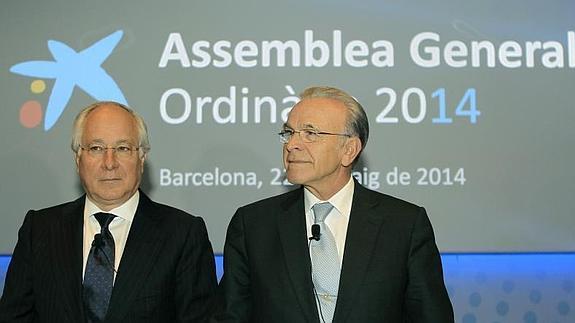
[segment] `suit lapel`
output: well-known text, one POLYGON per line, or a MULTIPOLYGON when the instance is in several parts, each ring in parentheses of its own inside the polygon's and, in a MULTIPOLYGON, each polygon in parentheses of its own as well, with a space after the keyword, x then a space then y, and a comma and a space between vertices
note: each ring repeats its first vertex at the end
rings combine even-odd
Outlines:
POLYGON ((278 217, 278 230, 288 273, 290 279, 299 303, 306 317, 306 321, 311 322, 316 321, 318 316, 313 293, 313 289, 310 266, 311 266, 307 244, 307 236, 303 195, 303 189, 301 188, 291 193, 281 207, 281 211, 278 217))
POLYGON ((159 226, 161 219, 161 214, 157 214, 151 201, 147 196, 140 192, 140 201, 132 224, 129 233, 118 270, 108 310, 107 319, 115 321, 121 321, 129 308, 129 303, 133 298, 141 287, 145 285, 145 281, 155 262, 158 257, 158 253, 161 249, 160 232, 159 226))
POLYGON ((334 316, 334 322, 344 322, 352 307, 354 299, 361 286, 361 280, 370 262, 372 251, 376 244, 376 240, 383 222, 383 216, 370 211, 378 202, 374 199, 370 199, 370 193, 355 180, 355 188, 346 239, 345 248, 336 308, 334 316))
POLYGON ((55 247, 53 248, 55 253, 55 277, 62 277, 55 283, 60 284, 65 296, 61 299, 62 303, 67 305, 72 320, 77 321, 83 320, 82 283, 83 253, 83 213, 85 196, 73 202, 62 210, 62 214, 59 218, 61 222, 54 229, 55 247))

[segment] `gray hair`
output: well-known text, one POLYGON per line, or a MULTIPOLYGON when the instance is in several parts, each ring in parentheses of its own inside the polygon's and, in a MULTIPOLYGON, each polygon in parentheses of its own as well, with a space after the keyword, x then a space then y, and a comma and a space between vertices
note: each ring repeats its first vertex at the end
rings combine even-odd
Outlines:
POLYGON ((346 132, 351 135, 359 137, 362 146, 361 150, 356 159, 357 159, 365 147, 367 143, 369 135, 369 124, 367 116, 361 104, 351 96, 342 90, 333 87, 321 86, 316 86, 314 87, 310 87, 304 90, 300 95, 300 100, 312 98, 326 98, 335 100, 341 102, 348 109, 349 115, 346 122, 346 132))
POLYGON ((112 101, 98 101, 84 108, 76 117, 73 126, 73 130, 71 148, 75 154, 79 154, 81 144, 87 116, 94 110, 99 107, 105 105, 113 105, 121 108, 127 111, 133 116, 137 126, 138 138, 141 155, 149 153, 150 148, 147 127, 142 117, 141 117, 134 111, 126 105, 112 101))

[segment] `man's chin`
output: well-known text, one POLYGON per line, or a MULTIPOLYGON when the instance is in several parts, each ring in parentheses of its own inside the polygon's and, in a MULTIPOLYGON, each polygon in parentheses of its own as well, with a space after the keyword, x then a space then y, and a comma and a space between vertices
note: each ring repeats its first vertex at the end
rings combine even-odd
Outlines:
POLYGON ((119 206, 128 200, 130 196, 128 196, 125 192, 121 191, 116 192, 108 190, 107 191, 90 195, 89 196, 90 198, 96 205, 104 210, 109 210, 119 206))
POLYGON ((300 185, 304 183, 306 181, 301 177, 303 176, 299 176, 296 174, 290 174, 288 171, 286 178, 288 182, 294 185, 300 185))

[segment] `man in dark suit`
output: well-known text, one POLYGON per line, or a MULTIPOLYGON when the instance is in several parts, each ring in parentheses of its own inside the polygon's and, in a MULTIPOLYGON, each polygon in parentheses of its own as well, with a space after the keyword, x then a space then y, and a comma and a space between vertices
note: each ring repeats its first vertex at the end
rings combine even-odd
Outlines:
POLYGON ((237 322, 339 322, 362 323, 385 322, 396 323, 409 322, 448 323, 454 321, 452 307, 443 282, 441 261, 430 222, 423 208, 387 195, 368 190, 351 178, 352 166, 365 146, 369 131, 367 116, 357 101, 341 90, 327 87, 314 87, 306 90, 300 96, 301 100, 291 111, 280 135, 283 145, 283 158, 289 182, 303 185, 298 189, 239 208, 229 224, 224 251, 224 276, 219 286, 221 306, 214 317, 214 321, 237 322))
POLYGON ((205 320, 217 286, 212 249, 203 220, 177 209, 151 201, 139 188, 145 161, 150 146, 144 121, 126 106, 113 102, 98 102, 83 110, 75 120, 72 144, 79 175, 86 194, 75 201, 37 211, 29 211, 19 232, 19 236, 7 274, 4 292, 0 302, 0 322, 201 322, 205 320))

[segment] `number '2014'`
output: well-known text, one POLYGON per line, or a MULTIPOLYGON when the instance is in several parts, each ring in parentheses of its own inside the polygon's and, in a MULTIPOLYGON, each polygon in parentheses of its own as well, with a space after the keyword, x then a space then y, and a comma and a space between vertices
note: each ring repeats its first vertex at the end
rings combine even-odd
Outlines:
POLYGON ((385 96, 389 99, 383 109, 376 118, 376 123, 396 124, 404 121, 410 124, 418 124, 424 122, 428 116, 428 113, 433 116, 431 120, 432 124, 452 124, 454 117, 461 118, 467 118, 471 124, 476 124, 481 113, 477 107, 477 97, 475 88, 468 88, 458 101, 457 106, 448 105, 445 88, 439 88, 431 94, 430 108, 437 111, 428 111, 428 98, 426 94, 422 89, 414 87, 408 88, 402 93, 397 93, 394 89, 387 87, 383 87, 376 90, 376 96, 385 96), (400 109, 399 113, 393 110, 398 107, 400 109))

